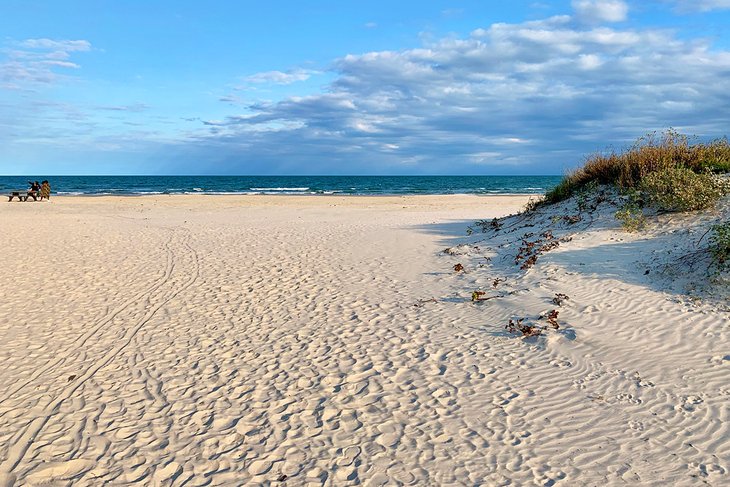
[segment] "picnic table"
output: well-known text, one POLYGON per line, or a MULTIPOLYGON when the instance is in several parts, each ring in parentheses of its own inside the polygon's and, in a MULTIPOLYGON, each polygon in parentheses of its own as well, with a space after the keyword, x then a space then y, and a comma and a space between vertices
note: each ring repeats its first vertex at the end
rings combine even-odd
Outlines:
POLYGON ((13 190, 7 195, 9 199, 8 200, 9 202, 13 200, 13 198, 18 198, 18 201, 27 201, 29 197, 33 197, 33 201, 37 201, 40 196, 40 192, 31 190, 13 190))

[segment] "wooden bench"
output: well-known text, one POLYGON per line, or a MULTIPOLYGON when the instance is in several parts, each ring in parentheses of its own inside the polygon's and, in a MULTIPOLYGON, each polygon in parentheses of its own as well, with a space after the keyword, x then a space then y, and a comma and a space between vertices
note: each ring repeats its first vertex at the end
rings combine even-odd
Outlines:
POLYGON ((11 191, 8 195, 7 194, 9 203, 14 198, 18 197, 18 201, 27 201, 29 197, 33 197, 33 201, 37 201, 40 195, 40 193, 36 191, 20 190, 15 191, 11 191))

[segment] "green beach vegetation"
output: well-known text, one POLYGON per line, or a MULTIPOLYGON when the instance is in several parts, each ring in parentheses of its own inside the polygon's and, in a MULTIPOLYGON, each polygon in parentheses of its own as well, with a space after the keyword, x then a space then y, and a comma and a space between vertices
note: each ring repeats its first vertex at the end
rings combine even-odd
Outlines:
POLYGON ((710 238, 710 251, 714 260, 721 269, 730 269, 730 221, 726 221, 712 227, 713 232, 710 238))
POLYGON ((622 152, 598 153, 588 156, 583 166, 565 176, 560 183, 546 194, 545 203, 554 203, 567 199, 589 184, 613 185, 624 191, 639 190, 660 206, 668 202, 667 211, 682 211, 705 208, 727 191, 726 185, 714 175, 730 172, 730 143, 726 137, 707 142, 690 143, 689 137, 671 129, 660 135, 653 133, 640 138, 628 149, 622 152), (694 202, 688 199, 692 197, 686 188, 701 189, 694 202), (665 199, 664 194, 677 196, 665 199))
MULTIPOLYGON (((686 212, 714 208, 721 198, 730 193, 730 144, 726 137, 706 142, 691 142, 689 137, 671 129, 660 134, 652 133, 640 138, 629 148, 622 152, 597 153, 587 157, 583 166, 567 174, 558 185, 547 193, 544 200, 537 205, 556 203, 575 196, 579 202, 600 185, 613 186, 623 195, 622 202, 615 214, 625 230, 633 233, 646 228, 645 207, 661 212, 686 212)), ((709 249, 715 263, 720 268, 730 268, 730 221, 724 220, 711 228, 709 249)))

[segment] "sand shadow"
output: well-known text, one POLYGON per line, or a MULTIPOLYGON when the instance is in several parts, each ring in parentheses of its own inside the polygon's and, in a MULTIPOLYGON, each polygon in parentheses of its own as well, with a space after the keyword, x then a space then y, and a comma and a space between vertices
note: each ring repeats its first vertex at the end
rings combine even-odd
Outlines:
MULTIPOLYGON (((565 271, 579 274, 591 278, 610 279, 674 295, 687 295, 686 282, 693 281, 701 283, 707 279, 710 271, 710 256, 703 256, 693 241, 688 240, 677 246, 677 235, 670 233, 636 239, 627 235, 627 241, 617 240, 577 249, 575 244, 565 243, 555 250, 539 256, 535 269, 539 270, 541 265, 552 264, 559 266, 565 271)), ((499 257, 492 260, 495 268, 506 273, 520 272, 512 263, 513 255, 516 251, 519 238, 523 233, 531 231, 532 225, 528 218, 520 225, 514 226, 510 232, 488 230, 485 234, 476 228, 474 220, 456 220, 440 223, 412 226, 414 230, 441 237, 436 242, 445 249, 462 244, 474 245, 485 248, 492 247, 489 242, 504 243, 505 236, 514 243, 510 248, 498 250, 499 257), (467 228, 476 229, 471 235, 467 235, 467 228), (515 238, 507 237, 511 233, 515 238)), ((577 235, 589 227, 591 231, 619 229, 618 223, 612 222, 606 223, 599 220, 561 227, 559 232, 568 231, 577 235)))

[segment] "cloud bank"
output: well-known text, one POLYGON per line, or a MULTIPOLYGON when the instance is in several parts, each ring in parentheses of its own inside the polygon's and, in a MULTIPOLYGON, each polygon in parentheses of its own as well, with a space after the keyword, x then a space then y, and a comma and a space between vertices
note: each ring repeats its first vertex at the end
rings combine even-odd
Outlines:
POLYGON ((325 92, 248 105, 246 112, 217 120, 209 133, 196 136, 196 144, 209 144, 222 154, 231 151, 215 168, 220 171, 267 167, 300 167, 307 173, 310 162, 325 160, 325 172, 448 172, 557 173, 580 162, 581 153, 613 145, 620 147, 648 131, 672 127, 699 135, 723 135, 730 123, 730 95, 721 80, 730 76, 730 52, 716 49, 701 39, 685 40, 668 31, 652 29, 619 29, 605 23, 624 20, 627 10, 623 1, 574 1, 577 14, 515 24, 499 23, 473 31, 467 38, 447 38, 412 49, 351 54, 333 62, 334 79, 325 92), (604 24, 586 26, 586 19, 604 24))
MULTIPOLYGON (((557 174, 582 162, 582 155, 602 148, 621 148, 647 132, 672 127, 689 134, 713 137, 725 135, 730 124, 730 94, 722 81, 730 78, 730 51, 699 37, 632 24, 627 3, 619 0, 572 0, 573 12, 535 21, 490 24, 462 36, 428 40, 413 48, 347 54, 332 61, 325 71, 287 67, 220 81, 220 88, 211 87, 211 99, 219 103, 209 111, 157 112, 155 99, 94 100, 81 107, 72 103, 35 97, 33 103, 0 95, 0 142, 22 156, 24 148, 50 147, 48 155, 65 154, 85 159, 145 161, 135 171, 155 170, 167 173, 310 174, 557 174), (314 75, 322 75, 325 87, 315 87, 314 75), (273 95, 273 101, 256 98, 273 95)), ((4 94, 46 88, 78 69, 77 56, 93 48, 87 40, 30 39, 8 43, 0 55, 0 87, 9 88, 4 94)), ((697 10, 726 8, 727 0, 665 1, 679 8, 690 4, 697 10)))

